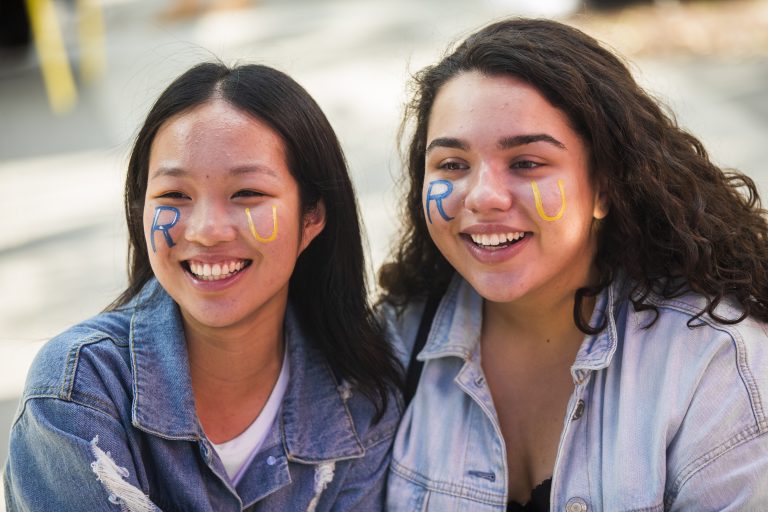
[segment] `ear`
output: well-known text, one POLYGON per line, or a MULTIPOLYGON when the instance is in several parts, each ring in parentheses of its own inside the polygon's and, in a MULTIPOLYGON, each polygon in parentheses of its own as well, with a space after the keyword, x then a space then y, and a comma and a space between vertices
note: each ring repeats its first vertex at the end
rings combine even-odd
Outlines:
POLYGON ((609 202, 607 196, 602 187, 598 187, 595 193, 594 203, 593 218, 600 220, 606 217, 609 211, 609 202))
POLYGON ((321 233, 325 226, 326 218, 326 211, 324 202, 321 198, 316 204, 313 209, 305 213, 302 220, 303 224, 299 252, 303 252, 315 238, 321 233))

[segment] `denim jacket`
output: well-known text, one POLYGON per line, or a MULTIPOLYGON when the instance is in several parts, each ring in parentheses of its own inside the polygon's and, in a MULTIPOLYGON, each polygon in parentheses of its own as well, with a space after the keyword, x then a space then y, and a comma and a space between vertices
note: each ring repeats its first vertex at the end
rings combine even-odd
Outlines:
MULTIPOLYGON (((735 325, 718 324, 705 315, 688 326, 704 299, 691 295, 671 300, 651 298, 659 313, 653 326, 645 328, 655 317, 652 311, 636 312, 628 298, 628 284, 619 279, 599 296, 591 325, 606 321, 606 328, 598 335, 585 337, 571 369, 574 389, 566 411, 552 479, 551 510, 571 512, 604 511, 768 511, 768 338, 765 324, 749 318, 735 325)), ((507 474, 505 446, 490 393, 481 368, 479 342, 482 318, 482 299, 463 279, 455 277, 438 308, 425 346, 417 358, 425 362, 417 391, 404 416, 394 444, 387 494, 387 508, 393 511, 505 511, 507 500, 507 474)), ((382 309, 393 341, 400 346, 404 363, 409 356, 424 305, 415 304, 401 312, 386 306, 382 309)), ((718 313, 736 319, 740 312, 724 303, 718 313)))
POLYGON ((344 382, 339 385, 322 354, 310 344, 289 311, 284 325, 290 378, 278 417, 267 439, 235 488, 230 482, 223 465, 203 431, 196 416, 184 337, 178 307, 154 279, 124 309, 99 315, 68 330, 45 345, 33 363, 11 432, 10 457, 5 470, 4 481, 8 511, 217 511, 274 511, 381 510, 392 441, 399 418, 395 399, 379 423, 373 424, 374 409, 371 403, 344 382))

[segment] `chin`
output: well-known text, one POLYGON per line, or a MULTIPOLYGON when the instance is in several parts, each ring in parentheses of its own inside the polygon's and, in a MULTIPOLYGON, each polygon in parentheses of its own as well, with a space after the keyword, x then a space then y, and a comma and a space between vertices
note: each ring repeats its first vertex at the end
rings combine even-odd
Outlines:
POLYGON ((492 275, 478 277, 476 276, 464 277, 479 295, 484 299, 491 302, 500 303, 505 303, 512 302, 522 297, 525 293, 525 289, 521 284, 519 279, 512 278, 505 276, 492 275))
POLYGON ((233 315, 231 310, 223 312, 205 311, 196 311, 198 312, 187 310, 189 311, 187 315, 195 324, 209 328, 223 328, 231 326, 237 323, 241 319, 239 316, 233 315))

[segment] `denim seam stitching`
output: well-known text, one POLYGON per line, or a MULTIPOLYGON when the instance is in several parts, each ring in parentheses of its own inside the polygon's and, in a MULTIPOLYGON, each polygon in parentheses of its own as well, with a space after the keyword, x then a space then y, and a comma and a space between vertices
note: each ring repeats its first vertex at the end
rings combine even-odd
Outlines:
MULTIPOLYGON (((356 444, 364 452, 358 456, 364 456, 366 449, 359 435, 353 418, 346 401, 343 399, 338 391, 338 384, 333 371, 326 359, 323 356, 322 361, 322 365, 332 382, 336 384, 335 390, 344 410, 344 412, 350 425, 356 444)), ((346 456, 345 452, 344 456, 346 456)))
POLYGON ((665 504, 662 503, 648 507, 639 508, 633 509, 628 509, 623 512, 656 512, 663 511, 664 509, 664 505, 665 504))
POLYGON ((84 339, 78 342, 71 347, 67 355, 64 372, 60 386, 59 391, 61 397, 70 400, 75 384, 76 374, 82 348, 88 345, 111 339, 107 334, 101 332, 97 332, 88 336, 84 339))
POLYGON ((393 438, 396 431, 398 427, 390 427, 385 430, 383 430, 370 438, 366 438, 362 441, 362 445, 365 451, 366 450, 375 446, 381 443, 381 442, 385 442, 393 438))
MULTIPOLYGON (((747 361, 747 356, 742 336, 739 330, 730 325, 720 324, 707 317, 700 317, 699 320, 711 328, 727 334, 732 340, 736 353, 737 369, 740 377, 747 391, 752 410, 757 426, 761 432, 768 430, 768 419, 765 414, 759 389, 747 361)), ((672 299, 661 301, 655 299, 651 301, 657 306, 692 315, 696 313, 696 308, 682 301, 677 301, 672 299)), ((725 305, 729 312, 735 311, 732 307, 725 305)))
POLYGON ((685 465, 680 471, 671 489, 665 493, 664 501, 667 506, 670 506, 679 493, 681 489, 689 479, 708 465, 731 450, 758 437, 762 433, 757 425, 747 428, 714 448, 685 465))
MULTIPOLYGON (((114 416, 107 411, 100 408, 95 404, 86 402, 82 402, 75 399, 61 397, 57 394, 29 394, 24 397, 23 404, 16 419, 12 427, 16 424, 23 414, 25 412, 27 403, 33 400, 55 400, 60 402, 73 404, 82 407, 89 409, 104 415, 120 424, 120 419, 114 416)), ((57 388, 35 388, 36 390, 41 391, 50 390, 54 392, 57 388)))
POLYGON ((432 480, 418 472, 409 469, 392 460, 391 465, 391 470, 403 478, 432 492, 437 492, 490 505, 504 505, 504 500, 505 496, 487 491, 480 490, 464 485, 460 485, 444 482, 440 482, 432 480))

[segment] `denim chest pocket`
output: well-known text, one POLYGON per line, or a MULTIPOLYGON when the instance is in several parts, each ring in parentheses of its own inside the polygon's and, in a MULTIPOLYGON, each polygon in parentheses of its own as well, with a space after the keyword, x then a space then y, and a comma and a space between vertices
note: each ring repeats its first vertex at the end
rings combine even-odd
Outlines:
POLYGON ((430 512, 493 512, 505 510, 503 496, 491 495, 477 489, 457 484, 450 484, 431 481, 422 475, 411 471, 394 462, 389 471, 387 498, 387 510, 393 512, 397 511, 430 512))

